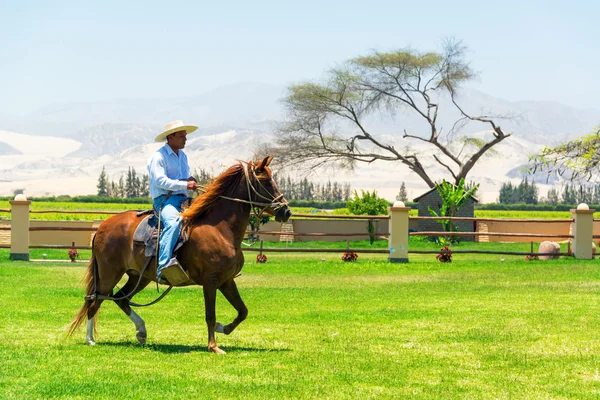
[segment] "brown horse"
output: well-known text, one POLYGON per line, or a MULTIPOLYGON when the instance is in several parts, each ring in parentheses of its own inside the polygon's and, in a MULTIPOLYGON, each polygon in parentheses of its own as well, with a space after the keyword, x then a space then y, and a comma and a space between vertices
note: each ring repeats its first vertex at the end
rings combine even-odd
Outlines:
MULTIPOLYGON (((241 162, 231 167, 210 183, 203 194, 197 197, 189 208, 182 213, 182 228, 189 238, 178 251, 177 257, 181 265, 187 270, 190 281, 183 285, 194 284, 203 286, 206 321, 208 329, 208 350, 220 354, 225 353, 216 345, 215 332, 230 334, 247 316, 247 309, 238 291, 234 279, 243 267, 244 259, 241 247, 252 209, 274 216, 277 221, 285 222, 291 217, 291 211, 273 179, 271 171, 268 166, 273 157, 267 157, 261 162, 241 162), (237 316, 228 326, 217 323, 215 308, 217 290, 219 290, 237 311, 237 316)), ((92 256, 86 272, 86 301, 70 326, 69 335, 73 333, 87 316, 87 326, 86 343, 94 345, 95 318, 105 296, 112 294, 113 289, 126 273, 129 277, 127 283, 114 296, 115 302, 129 317, 136 327, 136 337, 141 344, 145 344, 147 335, 144 321, 130 308, 130 299, 156 278, 156 261, 155 257, 140 278, 147 258, 144 254, 144 246, 133 241, 133 233, 142 219, 136 212, 126 212, 108 218, 99 226, 93 241, 92 256)))

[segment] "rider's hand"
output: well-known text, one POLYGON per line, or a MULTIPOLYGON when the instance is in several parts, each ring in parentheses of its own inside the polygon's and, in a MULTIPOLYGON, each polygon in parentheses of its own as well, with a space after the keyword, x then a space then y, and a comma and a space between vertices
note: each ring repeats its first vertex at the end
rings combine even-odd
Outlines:
POLYGON ((188 181, 187 184, 187 190, 196 190, 198 187, 198 183, 194 181, 188 181))

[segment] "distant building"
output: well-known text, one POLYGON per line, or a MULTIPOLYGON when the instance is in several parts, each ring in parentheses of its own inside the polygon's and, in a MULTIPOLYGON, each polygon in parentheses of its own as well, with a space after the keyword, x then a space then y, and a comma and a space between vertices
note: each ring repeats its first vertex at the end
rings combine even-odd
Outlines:
MULTIPOLYGON (((439 213, 439 211, 443 203, 441 198, 436 188, 433 188, 413 200, 413 201, 418 203, 418 216, 424 216, 428 217, 432 216, 429 212, 428 207, 430 207, 439 213)), ((475 197, 470 196, 466 203, 460 207, 455 217, 474 217, 474 205, 479 202, 475 197)), ((417 226, 417 231, 443 231, 443 228, 441 224, 435 220, 419 220, 417 226)), ((458 227, 458 231, 463 232, 476 232, 476 221, 455 221, 454 226, 458 227)), ((459 237, 461 241, 474 241, 474 237, 470 236, 459 237)))

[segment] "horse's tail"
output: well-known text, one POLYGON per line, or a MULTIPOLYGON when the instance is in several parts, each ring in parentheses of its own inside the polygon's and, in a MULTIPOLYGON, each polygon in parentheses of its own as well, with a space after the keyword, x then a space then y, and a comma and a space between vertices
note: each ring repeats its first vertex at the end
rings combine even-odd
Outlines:
MULTIPOLYGON (((86 296, 90 296, 94 294, 94 278, 95 270, 97 270, 97 263, 95 255, 92 252, 92 256, 86 270, 86 273, 83 280, 84 280, 86 287, 86 296)), ((68 336, 71 336, 80 326, 87 316, 88 311, 94 301, 95 300, 88 300, 86 299, 83 305, 74 319, 68 329, 68 336)), ((97 316, 97 312, 94 317, 96 320, 97 316)), ((94 323, 94 328, 95 330, 96 323, 94 323)))

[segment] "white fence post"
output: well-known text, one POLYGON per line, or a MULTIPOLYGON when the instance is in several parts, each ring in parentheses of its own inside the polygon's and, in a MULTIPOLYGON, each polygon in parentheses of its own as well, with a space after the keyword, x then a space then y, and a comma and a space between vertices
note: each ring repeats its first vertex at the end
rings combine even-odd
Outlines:
POLYGON ((573 253, 576 259, 593 259, 593 253, 592 247, 593 241, 593 214, 595 210, 589 208, 587 204, 583 203, 578 205, 576 209, 571 209, 574 221, 572 229, 573 239, 573 253))
POLYGON ((408 263, 408 249, 409 227, 409 220, 408 213, 411 208, 405 206, 403 202, 397 200, 393 206, 388 208, 390 213, 389 230, 389 261, 397 263, 408 263))
POLYGON ((29 247, 30 243, 29 228, 30 227, 29 214, 31 201, 27 199, 25 195, 20 194, 15 197, 15 199, 8 202, 11 204, 11 241, 10 260, 22 260, 29 261, 29 247))

